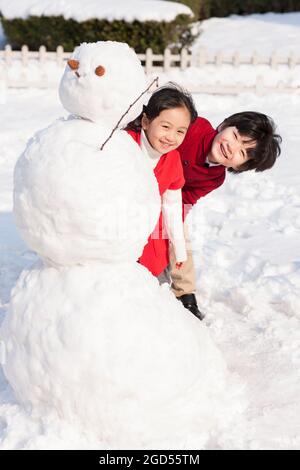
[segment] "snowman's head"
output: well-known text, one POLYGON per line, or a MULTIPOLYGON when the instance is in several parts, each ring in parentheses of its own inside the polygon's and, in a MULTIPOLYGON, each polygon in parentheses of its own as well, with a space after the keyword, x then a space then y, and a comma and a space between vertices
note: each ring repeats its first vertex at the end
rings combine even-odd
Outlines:
MULTIPOLYGON (((84 43, 75 49, 67 65, 59 87, 59 93, 61 101, 66 110, 75 115, 96 122, 111 126, 115 126, 121 117, 129 107, 147 87, 148 83, 146 76, 137 55, 127 44, 109 41, 101 41, 94 43, 84 43)), ((130 110, 119 125, 123 127, 141 113, 144 100, 140 99, 130 110)))

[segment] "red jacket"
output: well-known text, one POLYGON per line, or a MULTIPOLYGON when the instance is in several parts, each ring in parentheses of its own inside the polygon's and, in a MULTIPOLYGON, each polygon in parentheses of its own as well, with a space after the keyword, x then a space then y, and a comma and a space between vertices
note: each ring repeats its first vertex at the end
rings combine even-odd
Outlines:
POLYGON ((178 149, 182 162, 185 180, 185 184, 182 190, 183 203, 192 205, 196 203, 198 199, 202 197, 222 185, 225 179, 226 168, 222 165, 208 167, 206 164, 206 158, 211 148, 214 137, 217 135, 217 132, 205 118, 198 117, 196 121, 190 126, 183 142, 178 149))
MULTIPOLYGON (((169 241, 166 237, 165 231, 163 230, 162 213, 160 213, 158 224, 150 236, 141 256, 138 261, 150 270, 154 276, 158 276, 166 268, 169 263, 169 241)), ((158 183, 160 195, 162 195, 168 189, 174 190, 182 188, 184 184, 184 179, 180 156, 176 149, 161 156, 154 170, 158 183)), ((130 130, 127 131, 136 142, 141 146, 141 134, 130 130)))

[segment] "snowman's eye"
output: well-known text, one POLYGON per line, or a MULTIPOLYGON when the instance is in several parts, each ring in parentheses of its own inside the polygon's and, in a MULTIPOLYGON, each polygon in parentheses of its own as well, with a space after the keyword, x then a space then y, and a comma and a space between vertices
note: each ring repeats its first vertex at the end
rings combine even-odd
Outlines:
POLYGON ((72 70, 77 70, 79 67, 79 61, 77 60, 71 59, 67 61, 67 62, 69 66, 72 70))
POLYGON ((105 73, 105 68, 103 66, 99 65, 95 70, 95 74, 98 76, 103 76, 105 73))

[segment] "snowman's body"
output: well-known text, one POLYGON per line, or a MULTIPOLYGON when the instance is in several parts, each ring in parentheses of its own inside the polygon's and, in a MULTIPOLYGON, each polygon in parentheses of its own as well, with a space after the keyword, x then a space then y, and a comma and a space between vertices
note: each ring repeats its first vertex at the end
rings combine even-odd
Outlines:
MULTIPOLYGON (((124 131, 116 131, 101 152, 101 146, 122 114, 147 85, 141 67, 132 51, 121 43, 98 43, 79 47, 74 56, 82 65, 75 72, 67 69, 61 85, 61 98, 67 109, 86 119, 72 118, 58 121, 35 135, 20 158, 15 171, 15 214, 18 226, 28 245, 40 255, 43 260, 22 274, 13 292, 9 312, 3 323, 1 334, 7 345, 5 373, 21 402, 32 407, 40 415, 54 411, 60 418, 74 423, 78 428, 92 433, 112 447, 186 447, 199 445, 199 436, 213 428, 224 413, 231 413, 226 370, 222 357, 211 340, 207 328, 184 309, 166 287, 160 287, 156 279, 142 266, 136 262, 159 216, 160 198, 152 169, 137 146, 124 131), (111 67, 111 97, 105 83, 103 93, 93 90, 95 77, 88 74, 101 64, 106 73, 96 80, 109 80, 111 54, 117 54, 122 64, 122 80, 128 83, 119 87, 115 69, 111 67), (98 105, 93 104, 98 92, 98 105)), ((135 110, 135 115, 139 115, 140 105, 135 110)))
POLYGON ((136 262, 141 253, 150 230, 154 228, 159 213, 160 203, 156 181, 152 171, 148 165, 145 157, 136 144, 126 132, 117 130, 101 152, 100 147, 111 132, 110 127, 82 119, 71 118, 56 121, 48 128, 37 133, 16 165, 15 174, 14 209, 17 224, 27 244, 49 264, 61 266, 68 266, 107 261, 116 263, 126 261, 136 262))

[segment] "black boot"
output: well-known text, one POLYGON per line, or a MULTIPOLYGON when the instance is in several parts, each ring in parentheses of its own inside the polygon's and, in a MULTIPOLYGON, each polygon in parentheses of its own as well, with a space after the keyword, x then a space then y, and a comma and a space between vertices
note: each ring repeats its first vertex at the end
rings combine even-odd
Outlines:
POLYGON ((184 307, 189 310, 200 320, 203 320, 205 316, 199 309, 197 304, 197 300, 196 299, 195 294, 185 294, 176 298, 181 301, 184 307))

